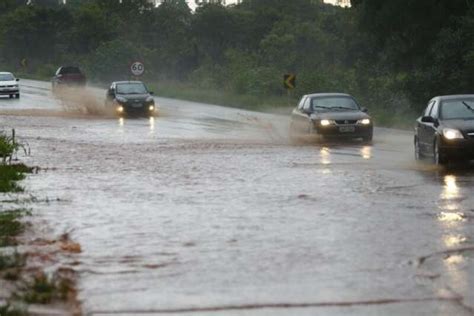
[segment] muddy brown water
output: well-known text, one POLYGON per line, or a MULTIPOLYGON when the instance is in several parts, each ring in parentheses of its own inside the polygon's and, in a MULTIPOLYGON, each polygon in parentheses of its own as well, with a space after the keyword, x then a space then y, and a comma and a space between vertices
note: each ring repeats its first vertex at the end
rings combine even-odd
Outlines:
POLYGON ((58 234, 69 232, 73 239, 81 244, 83 252, 65 264, 80 272, 79 294, 86 315, 190 314, 195 315, 395 315, 406 314, 429 315, 469 315, 473 311, 474 173, 472 165, 447 170, 435 168, 427 163, 414 163, 411 133, 377 128, 373 145, 369 146, 354 142, 342 144, 290 144, 287 138, 287 117, 183 101, 155 98, 161 109, 154 118, 119 119, 101 112, 103 90, 90 89, 65 101, 52 96, 48 83, 23 80, 21 100, 0 99, 0 125, 4 130, 13 127, 31 149, 31 157, 24 158, 28 164, 45 168, 39 174, 29 176, 25 184, 29 192, 50 202, 36 204, 34 214, 58 234), (65 106, 63 102, 73 102, 74 106, 65 106))

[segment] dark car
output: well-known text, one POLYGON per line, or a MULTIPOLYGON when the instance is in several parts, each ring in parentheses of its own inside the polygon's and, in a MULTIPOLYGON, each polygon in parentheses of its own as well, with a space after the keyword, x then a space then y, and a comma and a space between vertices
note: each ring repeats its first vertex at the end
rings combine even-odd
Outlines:
POLYGON ((317 135, 324 139, 337 138, 342 138, 351 139, 360 138, 368 142, 372 140, 373 136, 373 123, 371 118, 367 113, 367 109, 361 107, 351 95, 339 93, 321 93, 319 94, 312 94, 303 96, 298 105, 293 111, 291 115, 290 132, 292 136, 307 135, 317 135))
POLYGON ((144 83, 140 81, 119 81, 117 82, 113 82, 107 91, 105 104, 107 108, 111 108, 119 115, 125 114, 134 115, 152 115, 155 111, 155 104, 153 96, 153 92, 149 92, 144 83))
POLYGON ((72 66, 62 66, 56 71, 55 75, 52 79, 52 87, 53 91, 61 86, 75 86, 82 87, 86 85, 86 77, 82 71, 78 67, 72 66))
POLYGON ((414 141, 416 159, 421 159, 425 157, 433 157, 435 164, 445 164, 453 160, 470 160, 474 159, 474 95, 454 95, 450 96, 442 96, 433 98, 428 104, 421 117, 418 118, 416 123, 414 141))

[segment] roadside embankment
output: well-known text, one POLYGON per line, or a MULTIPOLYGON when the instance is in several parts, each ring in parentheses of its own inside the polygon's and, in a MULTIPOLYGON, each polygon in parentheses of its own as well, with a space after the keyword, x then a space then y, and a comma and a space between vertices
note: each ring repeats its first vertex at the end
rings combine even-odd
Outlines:
POLYGON ((27 147, 16 141, 15 132, 10 133, 0 132, 0 316, 27 315, 80 315, 80 308, 76 297, 75 282, 76 278, 73 269, 61 266, 61 257, 70 255, 81 251, 80 246, 70 241, 67 234, 56 239, 52 238, 45 238, 34 224, 31 208, 38 200, 30 194, 25 194, 25 190, 20 182, 25 179, 28 174, 38 173, 38 168, 29 167, 17 160, 16 156, 20 150, 27 154, 27 147))

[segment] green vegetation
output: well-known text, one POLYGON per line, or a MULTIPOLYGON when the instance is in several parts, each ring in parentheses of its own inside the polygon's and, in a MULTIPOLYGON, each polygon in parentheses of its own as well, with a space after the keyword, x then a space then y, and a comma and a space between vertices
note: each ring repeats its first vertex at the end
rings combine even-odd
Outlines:
POLYGON ((25 316, 29 314, 25 311, 26 310, 20 309, 9 304, 7 304, 3 306, 0 306, 0 316, 25 316))
POLYGON ((12 210, 0 212, 0 247, 11 246, 16 244, 15 237, 24 231, 25 226, 26 225, 19 220, 25 215, 30 213, 26 210, 22 209, 15 209, 17 210, 12 210))
POLYGON ((128 78, 130 61, 140 59, 146 64, 145 80, 156 84, 156 92, 171 96, 248 108, 261 108, 287 106, 287 95, 281 84, 284 73, 297 73, 297 88, 293 91, 292 104, 304 93, 328 91, 344 91, 352 94, 385 125, 400 124, 416 115, 433 95, 472 92, 474 61, 474 4, 465 0, 352 0, 352 8, 342 8, 324 4, 318 0, 244 0, 241 4, 225 7, 218 4, 201 5, 195 12, 191 12, 184 0, 165 0, 163 4, 155 8, 146 0, 111 1, 107 0, 68 0, 65 6, 54 0, 33 0, 31 5, 25 5, 26 0, 4 0, 0 6, 0 65, 38 77, 50 78, 56 67, 63 64, 77 64, 83 68, 91 80, 104 83, 113 80, 128 78), (19 66, 22 59, 29 61, 27 67, 19 66))
POLYGON ((69 294, 73 289, 73 285, 70 279, 58 277, 57 274, 49 278, 45 273, 38 273, 33 279, 33 280, 25 285, 23 290, 23 294, 20 295, 25 302, 31 304, 47 304, 52 302, 55 300, 60 300, 64 301, 67 300, 69 294))

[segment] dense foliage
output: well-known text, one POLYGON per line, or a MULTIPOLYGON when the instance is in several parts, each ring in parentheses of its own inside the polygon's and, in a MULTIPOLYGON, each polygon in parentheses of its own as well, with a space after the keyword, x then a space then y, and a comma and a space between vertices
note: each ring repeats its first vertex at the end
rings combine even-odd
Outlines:
POLYGON ((25 5, 26 0, 1 0, 0 5, 0 64, 19 69, 20 59, 28 59, 28 71, 47 77, 61 64, 78 64, 85 69, 90 79, 105 81, 127 77, 129 63, 137 58, 143 60, 147 67, 147 80, 187 81, 198 87, 264 97, 285 94, 281 81, 283 73, 294 72, 299 76, 295 96, 310 92, 325 91, 346 91, 355 95, 367 106, 380 113, 402 114, 418 111, 429 98, 439 94, 472 92, 474 85, 474 5, 465 0, 352 0, 352 8, 342 8, 324 4, 319 0, 244 0, 242 4, 228 7, 212 4, 200 6, 195 12, 191 12, 184 0, 165 0, 161 6, 155 8, 144 0, 70 0, 64 5, 58 4, 56 0, 32 0, 30 5, 25 5))

